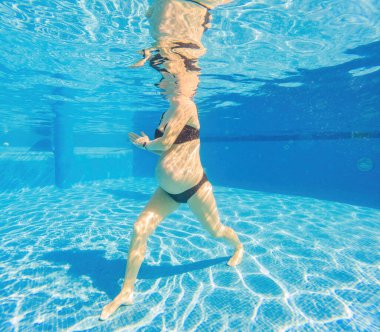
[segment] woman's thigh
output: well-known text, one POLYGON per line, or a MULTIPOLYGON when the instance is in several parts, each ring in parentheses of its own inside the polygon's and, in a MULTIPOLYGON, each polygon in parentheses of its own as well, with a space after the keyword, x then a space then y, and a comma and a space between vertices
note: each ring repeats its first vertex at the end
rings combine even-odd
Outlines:
POLYGON ((163 219, 178 208, 180 204, 172 199, 161 187, 158 187, 155 192, 146 205, 143 210, 140 214, 135 224, 135 230, 137 227, 137 230, 148 234, 148 235, 152 233, 163 219))
POLYGON ((220 220, 219 213, 217 207, 211 183, 208 181, 203 184, 191 198, 187 202, 191 210, 197 218, 201 223, 212 235, 217 236, 223 226, 220 220))

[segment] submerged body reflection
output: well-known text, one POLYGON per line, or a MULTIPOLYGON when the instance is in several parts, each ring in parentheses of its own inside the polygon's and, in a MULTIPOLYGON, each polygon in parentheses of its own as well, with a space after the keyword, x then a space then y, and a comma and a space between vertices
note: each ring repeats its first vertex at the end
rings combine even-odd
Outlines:
POLYGON ((150 65, 161 73, 162 78, 157 85, 169 103, 169 108, 162 115, 152 141, 144 132, 141 136, 131 132, 128 137, 135 146, 160 155, 155 173, 159 186, 135 222, 129 250, 127 268, 122 289, 119 295, 102 310, 101 319, 106 319, 121 305, 132 304, 134 285, 137 275, 146 253, 147 238, 151 235, 163 219, 178 208, 181 203, 187 203, 189 207, 196 217, 213 237, 226 240, 235 250, 227 265, 234 266, 241 262, 244 250, 242 245, 234 231, 221 223, 211 184, 208 180, 201 163, 199 134, 200 126, 197 109, 193 99, 199 83, 200 70, 198 60, 206 51, 200 40, 204 32, 210 26, 211 16, 209 9, 231 0, 186 1, 182 0, 156 0, 147 12, 151 34, 155 41, 153 46, 141 52, 144 58, 131 67, 138 67, 149 61, 150 65))

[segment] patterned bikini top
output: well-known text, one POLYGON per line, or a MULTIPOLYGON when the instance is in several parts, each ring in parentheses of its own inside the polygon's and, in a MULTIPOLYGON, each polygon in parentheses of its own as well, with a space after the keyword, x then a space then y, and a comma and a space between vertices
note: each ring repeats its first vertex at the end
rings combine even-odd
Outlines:
MULTIPOLYGON (((175 144, 180 144, 189 141, 197 139, 199 139, 199 129, 196 128, 189 125, 185 125, 177 137, 174 143, 175 144)), ((154 137, 155 139, 161 137, 162 137, 164 132, 162 131, 157 128, 155 131, 155 135, 154 137)), ((160 122, 160 124, 162 119, 165 112, 164 111, 161 117, 160 122)), ((164 127, 164 131, 166 129, 167 123, 164 127)))

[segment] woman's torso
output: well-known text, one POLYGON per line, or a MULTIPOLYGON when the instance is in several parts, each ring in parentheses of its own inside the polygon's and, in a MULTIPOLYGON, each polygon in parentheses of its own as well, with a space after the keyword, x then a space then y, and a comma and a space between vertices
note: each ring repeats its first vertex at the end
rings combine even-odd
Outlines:
MULTIPOLYGON (((194 139, 189 141, 178 144, 173 144, 168 150, 163 152, 161 155, 155 170, 155 175, 160 186, 165 190, 171 193, 176 194, 186 190, 198 183, 203 174, 203 168, 200 159, 200 143, 199 139, 194 139)), ((186 125, 199 129, 200 127, 198 116, 196 110, 186 125)), ((167 123, 171 115, 170 110, 164 113, 164 115, 160 124, 157 128, 162 131, 167 123)))
MULTIPOLYGON (((191 1, 179 0, 155 0, 149 11, 150 33, 156 42, 155 46, 158 50, 160 56, 156 56, 156 62, 152 57, 154 68, 160 71, 163 76, 160 85, 163 95, 171 102, 174 97, 182 96, 184 105, 192 104, 191 113, 186 126, 200 128, 197 110, 193 101, 189 101, 195 93, 199 80, 199 69, 197 65, 197 59, 205 53, 205 49, 200 41, 210 19, 210 14, 206 8, 191 1)), ((202 178, 203 172, 199 154, 200 146, 199 139, 194 139, 178 144, 174 144, 166 151, 162 153, 156 167, 156 177, 160 186, 168 192, 175 194, 185 191, 195 185, 202 178)), ((169 108, 158 127, 162 131, 174 112, 173 108, 169 108)), ((183 105, 179 108, 183 110, 183 105)))

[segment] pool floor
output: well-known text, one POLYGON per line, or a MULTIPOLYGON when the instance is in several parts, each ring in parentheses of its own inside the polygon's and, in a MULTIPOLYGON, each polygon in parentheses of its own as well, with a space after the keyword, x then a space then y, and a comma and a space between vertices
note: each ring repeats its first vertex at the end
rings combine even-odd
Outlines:
POLYGON ((214 186, 214 191, 222 221, 237 232, 246 249, 242 264, 231 268, 226 264, 233 251, 225 242, 212 238, 196 219, 185 205, 165 219, 149 238, 147 252, 135 286, 134 305, 121 307, 108 321, 99 321, 100 310, 119 292, 126 265, 126 259, 134 222, 158 185, 152 178, 129 178, 78 184, 66 190, 49 187, 19 190, 0 193, 0 236, 0 331, 335 331, 379 331, 380 280, 379 265, 379 232, 380 210, 305 197, 283 195, 214 186))

